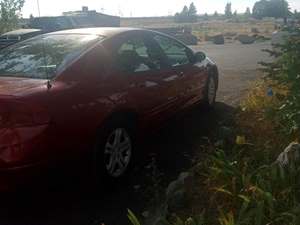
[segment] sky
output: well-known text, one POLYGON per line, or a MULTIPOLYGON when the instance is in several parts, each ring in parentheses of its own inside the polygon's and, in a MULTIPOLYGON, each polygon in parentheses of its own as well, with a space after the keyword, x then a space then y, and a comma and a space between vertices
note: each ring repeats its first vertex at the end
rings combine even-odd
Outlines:
MULTIPOLYGON (((82 6, 88 6, 90 10, 94 9, 107 14, 129 17, 133 16, 136 17, 163 16, 172 15, 179 11, 181 11, 184 5, 189 5, 193 0, 39 0, 41 16, 54 16, 61 15, 62 12, 69 11, 80 10, 82 6)), ((211 14, 218 10, 219 14, 224 12, 225 5, 227 2, 231 2, 233 11, 237 10, 240 13, 245 12, 247 7, 252 8, 256 0, 194 0, 194 2, 200 15, 206 13, 211 14)), ((38 11, 37 0, 25 0, 25 4, 22 11, 23 18, 27 18, 31 14, 34 16, 38 16, 38 11)), ((291 9, 300 11, 300 0, 288 0, 291 9)))

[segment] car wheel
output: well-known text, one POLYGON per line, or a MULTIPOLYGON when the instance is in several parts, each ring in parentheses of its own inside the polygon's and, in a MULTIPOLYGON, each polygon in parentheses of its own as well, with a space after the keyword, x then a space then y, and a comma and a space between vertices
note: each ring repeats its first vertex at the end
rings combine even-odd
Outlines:
POLYGON ((97 178, 100 182, 102 178, 103 179, 111 181, 116 181, 125 176, 128 172, 131 166, 133 159, 133 133, 131 128, 125 124, 121 123, 117 123, 114 125, 110 125, 103 129, 100 133, 97 138, 98 139, 95 148, 95 161, 94 159, 95 167, 95 173, 97 178))
POLYGON ((216 79, 212 76, 209 76, 208 80, 207 80, 205 96, 205 106, 208 108, 213 108, 215 104, 216 99, 217 87, 217 83, 216 79))

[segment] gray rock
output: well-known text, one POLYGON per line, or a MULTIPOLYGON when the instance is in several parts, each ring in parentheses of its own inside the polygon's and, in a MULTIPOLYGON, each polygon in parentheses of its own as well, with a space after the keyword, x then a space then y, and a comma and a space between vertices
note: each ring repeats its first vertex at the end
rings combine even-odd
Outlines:
POLYGON ((238 34, 235 32, 227 32, 223 35, 226 37, 231 37, 231 38, 236 36, 238 34))
POLYGON ((299 164, 300 166, 300 144, 295 142, 292 142, 278 157, 276 161, 280 166, 285 167, 286 167, 292 164, 299 164))
POLYGON ((187 45, 197 45, 198 43, 198 38, 196 36, 189 33, 184 33, 182 34, 176 34, 175 37, 187 45))
POLYGON ((252 29, 251 27, 251 32, 256 34, 260 32, 259 31, 258 28, 254 27, 252 29))
POLYGON ((252 36, 244 35, 240 35, 237 37, 237 41, 238 40, 243 44, 253 44, 256 40, 256 38, 252 36))
POLYGON ((173 193, 171 198, 167 200, 168 211, 171 212, 176 211, 176 210, 184 208, 186 204, 186 195, 184 190, 179 190, 174 193, 173 193))
POLYGON ((166 191, 166 201, 168 210, 171 211, 184 207, 186 198, 185 199, 186 194, 185 185, 186 180, 191 177, 190 173, 186 172, 182 172, 178 177, 178 179, 170 183, 166 191))
POLYGON ((174 181, 173 181, 169 184, 167 189, 166 191, 166 195, 167 199, 172 198, 172 195, 178 191, 181 190, 185 189, 184 188, 185 180, 191 175, 187 172, 182 172, 178 177, 178 179, 174 181))
POLYGON ((225 43, 224 35, 220 34, 221 35, 216 35, 212 37, 212 40, 214 44, 216 44, 221 45, 225 43))

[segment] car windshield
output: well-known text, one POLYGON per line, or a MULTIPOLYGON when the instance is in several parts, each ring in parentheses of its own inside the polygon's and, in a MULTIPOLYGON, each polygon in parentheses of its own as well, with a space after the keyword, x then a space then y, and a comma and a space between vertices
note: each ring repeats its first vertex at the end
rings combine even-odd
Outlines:
POLYGON ((64 34, 52 34, 50 35, 44 35, 33 38, 26 41, 15 44, 0 51, 0 76, 20 77, 40 79, 51 79, 73 60, 81 54, 87 48, 101 39, 102 38, 96 35, 64 34))

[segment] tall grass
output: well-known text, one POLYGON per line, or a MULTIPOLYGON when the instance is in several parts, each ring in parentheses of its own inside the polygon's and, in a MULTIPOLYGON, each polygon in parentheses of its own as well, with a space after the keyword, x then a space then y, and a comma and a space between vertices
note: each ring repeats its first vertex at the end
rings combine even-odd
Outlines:
POLYGON ((279 153, 289 141, 299 138, 300 120, 300 30, 296 28, 290 28, 290 37, 286 44, 277 47, 269 53, 277 57, 272 64, 265 64, 266 79, 262 80, 249 94, 241 106, 241 110, 236 116, 236 125, 235 129, 237 133, 243 135, 243 140, 225 147, 220 147, 212 154, 208 155, 206 160, 198 164, 193 170, 197 175, 195 179, 201 180, 202 186, 194 187, 201 194, 207 196, 206 205, 204 212, 199 223, 190 218, 184 222, 178 218, 172 223, 164 220, 162 224, 183 225, 187 224, 224 225, 300 225, 300 164, 295 162, 285 167, 278 165, 276 159, 279 153))

